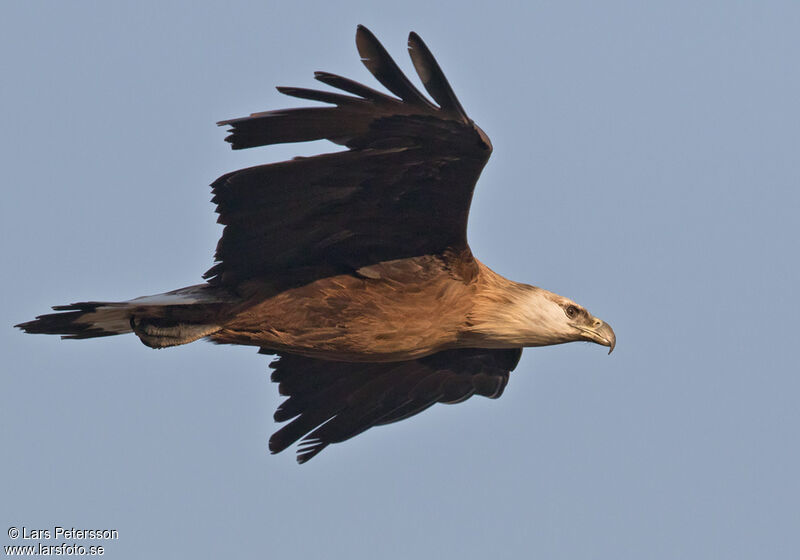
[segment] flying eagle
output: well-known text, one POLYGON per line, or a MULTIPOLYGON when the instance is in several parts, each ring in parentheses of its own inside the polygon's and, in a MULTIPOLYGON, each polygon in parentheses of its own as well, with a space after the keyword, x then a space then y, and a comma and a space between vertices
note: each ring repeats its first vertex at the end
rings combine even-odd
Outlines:
POLYGON ((356 45, 364 65, 393 96, 337 75, 318 71, 314 78, 345 93, 279 86, 281 93, 329 105, 270 111, 218 123, 230 127, 229 141, 233 149, 326 139, 348 150, 247 168, 223 175, 212 184, 213 201, 224 229, 216 249, 215 264, 204 276, 206 283, 122 302, 83 302, 54 307, 55 312, 15 326, 29 333, 60 334, 63 338, 80 339, 134 332, 147 347, 164 348, 207 338, 216 343, 257 346, 263 354, 277 355, 271 377, 286 398, 274 414, 275 421, 287 423, 270 438, 269 449, 276 454, 299 440, 297 460, 304 463, 330 444, 342 442, 374 426, 405 419, 437 403, 459 403, 474 394, 499 398, 524 348, 588 340, 614 349, 615 335, 610 326, 573 301, 543 289, 505 279, 474 258, 467 242, 467 220, 474 186, 493 149, 489 138, 466 114, 429 49, 416 33, 409 34, 408 48, 414 66, 433 103, 412 84, 367 27, 357 27, 356 45))

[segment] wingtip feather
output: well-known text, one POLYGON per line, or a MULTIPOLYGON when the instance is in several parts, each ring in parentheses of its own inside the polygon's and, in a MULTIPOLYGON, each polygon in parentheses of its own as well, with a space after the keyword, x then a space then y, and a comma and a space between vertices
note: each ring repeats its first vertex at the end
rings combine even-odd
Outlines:
POLYGON ((408 46, 409 54, 420 79, 428 92, 444 111, 452 112, 458 115, 464 122, 468 122, 468 118, 465 112, 437 61, 427 46, 419 35, 412 31, 408 38, 408 46))
POLYGON ((428 109, 437 109, 408 79, 373 33, 361 24, 357 29, 356 38, 356 45, 362 62, 378 81, 382 83, 386 88, 406 102, 428 109))

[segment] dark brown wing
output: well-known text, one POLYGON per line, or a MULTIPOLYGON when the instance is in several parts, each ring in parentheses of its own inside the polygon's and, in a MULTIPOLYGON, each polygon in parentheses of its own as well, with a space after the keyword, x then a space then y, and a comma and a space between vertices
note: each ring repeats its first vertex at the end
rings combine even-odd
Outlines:
POLYGON ((435 60, 417 35, 412 33, 408 41, 412 58, 423 82, 440 107, 430 102, 413 86, 373 35, 361 25, 357 32, 357 47, 366 67, 397 99, 336 75, 317 72, 316 79, 353 95, 296 88, 278 88, 287 95, 329 103, 334 107, 314 107, 265 112, 219 123, 232 126, 228 141, 237 149, 280 143, 327 139, 350 148, 346 151, 249 168, 224 175, 212 184, 220 223, 226 225, 216 251, 217 264, 205 274, 209 281, 230 285, 255 277, 265 277, 280 287, 306 283, 319 277, 349 272, 360 267, 384 261, 467 248, 466 229, 473 188, 491 152, 490 140, 467 117, 435 60))
MULTIPOLYGON (((279 453, 301 438, 297 459, 299 463, 306 462, 330 444, 344 441, 372 427, 402 420, 420 412, 438 402, 450 404, 462 402, 474 394, 495 398, 501 395, 508 381, 510 371, 516 367, 522 352, 522 348, 502 350, 482 349, 462 349, 445 351, 415 360, 387 363, 356 363, 327 361, 283 353, 273 364, 272 380, 279 383, 280 394, 288 396, 275 413, 274 418, 278 423, 292 419, 269 439, 271 453, 279 453)), ((273 353, 262 348, 262 353, 273 353)))

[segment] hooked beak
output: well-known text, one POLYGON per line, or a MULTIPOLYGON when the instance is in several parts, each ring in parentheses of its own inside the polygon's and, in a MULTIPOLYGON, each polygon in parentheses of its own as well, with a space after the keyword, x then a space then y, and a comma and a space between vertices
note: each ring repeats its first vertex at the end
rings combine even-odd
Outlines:
POLYGON ((605 346, 609 347, 609 354, 614 350, 616 342, 615 334, 611 326, 599 319, 595 319, 593 325, 589 327, 581 325, 575 325, 578 329, 582 331, 586 340, 605 346))

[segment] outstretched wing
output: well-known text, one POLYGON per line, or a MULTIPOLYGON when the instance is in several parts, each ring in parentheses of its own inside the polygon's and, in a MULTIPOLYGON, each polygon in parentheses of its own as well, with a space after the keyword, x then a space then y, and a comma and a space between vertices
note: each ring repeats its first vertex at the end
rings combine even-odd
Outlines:
MULTIPOLYGON (((273 364, 272 380, 279 383, 279 392, 288 397, 275 412, 274 419, 279 422, 292 420, 270 437, 269 448, 274 454, 282 451, 301 438, 297 458, 299 463, 306 462, 330 444, 344 441, 372 427, 402 420, 423 411, 438 402, 450 404, 461 402, 476 394, 492 398, 500 397, 507 383, 510 372, 517 366, 522 348, 501 350, 485 349, 461 349, 444 351, 416 360, 387 363, 358 363, 327 361, 283 353, 273 364)), ((262 348, 261 353, 272 354, 270 350, 262 348)))
POLYGON ((328 139, 350 150, 243 169, 221 176, 212 185, 220 223, 225 226, 216 251, 217 264, 204 275, 210 282, 231 285, 256 277, 266 277, 278 287, 303 284, 323 276, 348 272, 378 262, 455 250, 461 252, 467 249, 467 219, 474 186, 492 150, 488 137, 467 117, 431 53, 416 34, 409 35, 409 50, 416 70, 438 106, 429 101, 410 82, 370 31, 359 25, 356 37, 358 50, 366 67, 396 98, 340 76, 319 72, 314 77, 349 94, 297 88, 277 88, 290 96, 330 103, 333 107, 315 107, 270 111, 219 123, 231 127, 228 141, 237 149, 281 143, 328 139))

